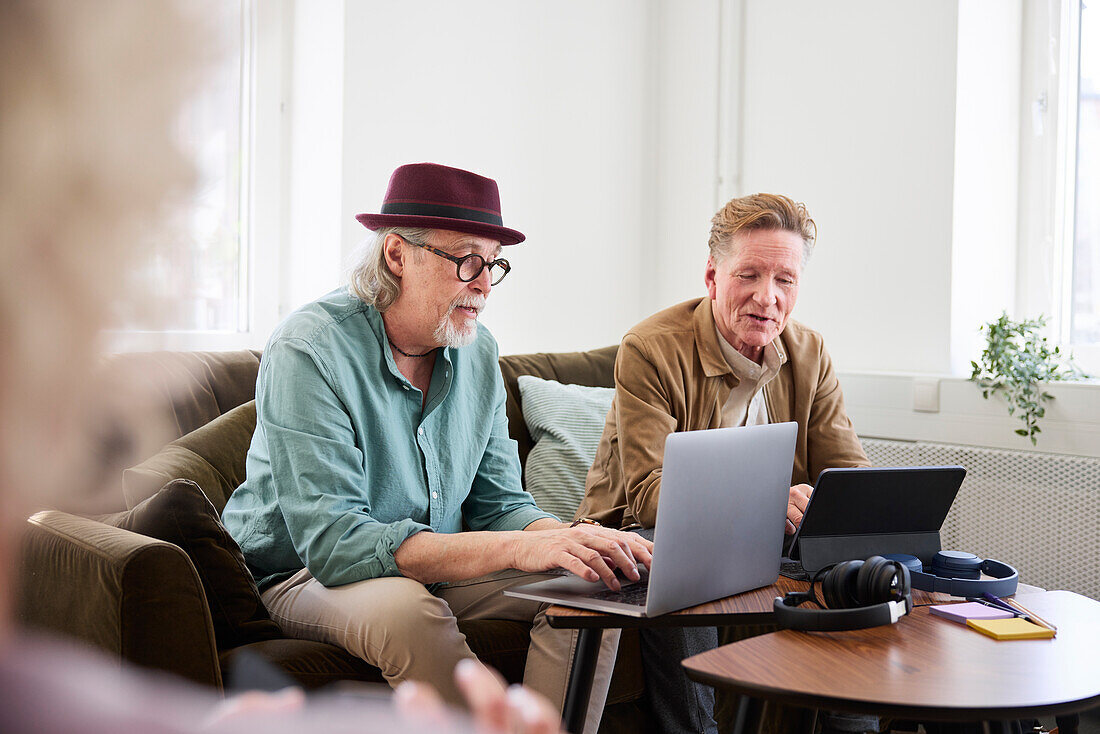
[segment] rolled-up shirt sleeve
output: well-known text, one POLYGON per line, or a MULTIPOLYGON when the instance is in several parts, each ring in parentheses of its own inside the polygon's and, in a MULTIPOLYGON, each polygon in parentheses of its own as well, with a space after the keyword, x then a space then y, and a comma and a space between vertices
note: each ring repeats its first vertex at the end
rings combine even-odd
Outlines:
POLYGON ((385 523, 373 517, 369 493, 363 490, 367 482, 366 461, 384 459, 364 455, 334 377, 305 341, 289 337, 271 344, 265 353, 257 393, 257 420, 266 440, 275 493, 296 552, 310 573, 325 586, 335 586, 376 577, 400 575, 393 555, 402 542, 419 531, 432 529, 427 525, 408 518, 385 523))

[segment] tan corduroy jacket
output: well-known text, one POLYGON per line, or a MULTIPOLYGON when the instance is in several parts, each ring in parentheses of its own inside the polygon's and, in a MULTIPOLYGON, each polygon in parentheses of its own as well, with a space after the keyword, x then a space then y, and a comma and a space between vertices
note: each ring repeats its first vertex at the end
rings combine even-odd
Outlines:
MULTIPOLYGON (((721 352, 709 297, 685 302, 653 315, 629 331, 622 341, 615 363, 616 391, 595 458, 586 480, 586 494, 576 516, 591 518, 614 528, 637 522, 648 528, 655 524, 660 489, 664 444, 668 433, 721 427, 721 408, 737 380, 721 352)), ((791 484, 811 483, 824 468, 870 465, 845 411, 841 389, 820 334, 789 320, 777 343, 783 363, 778 374, 763 389, 770 423, 794 421, 799 424, 791 484)))

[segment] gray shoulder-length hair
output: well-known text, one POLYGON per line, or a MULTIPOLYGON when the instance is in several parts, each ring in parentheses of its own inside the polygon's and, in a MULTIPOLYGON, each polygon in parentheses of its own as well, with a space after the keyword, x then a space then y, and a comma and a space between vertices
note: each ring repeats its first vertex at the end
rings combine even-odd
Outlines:
MULTIPOLYGON (((384 244, 387 235, 395 233, 412 242, 425 243, 432 230, 428 228, 398 227, 376 229, 354 252, 348 279, 349 283, 348 288, 350 294, 373 306, 380 312, 385 312, 396 300, 400 294, 401 286, 399 278, 392 273, 385 261, 384 244)), ((418 248, 413 256, 419 259, 423 252, 418 248)))

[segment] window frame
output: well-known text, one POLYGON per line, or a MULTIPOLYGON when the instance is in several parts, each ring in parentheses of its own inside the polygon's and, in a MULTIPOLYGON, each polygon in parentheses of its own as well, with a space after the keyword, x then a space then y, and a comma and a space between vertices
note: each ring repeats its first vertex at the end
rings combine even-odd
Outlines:
POLYGON ((291 47, 288 39, 290 8, 287 0, 264 2, 241 0, 243 23, 242 83, 240 200, 241 218, 238 278, 240 302, 236 330, 112 330, 107 332, 107 348, 116 352, 171 350, 187 351, 196 350, 213 351, 263 347, 279 319, 280 269, 285 243, 283 215, 285 196, 284 172, 286 165, 284 120, 287 103, 287 60, 291 47))
POLYGON ((1073 291, 1073 254, 1075 230, 1081 0, 1061 0, 1051 3, 1029 3, 1021 85, 1022 117, 1030 123, 1030 140, 1022 140, 1020 155, 1020 241, 1018 247, 1016 315, 1032 317, 1042 314, 1049 318, 1049 338, 1074 357, 1075 363, 1091 376, 1100 375, 1100 344, 1075 344, 1070 340, 1073 291))

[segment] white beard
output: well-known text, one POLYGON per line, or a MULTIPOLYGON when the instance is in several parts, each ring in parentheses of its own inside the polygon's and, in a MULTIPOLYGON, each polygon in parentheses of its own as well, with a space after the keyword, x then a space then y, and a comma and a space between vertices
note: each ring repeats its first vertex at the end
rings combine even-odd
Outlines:
POLYGON ((484 297, 470 296, 463 295, 456 298, 451 304, 446 314, 437 327, 433 335, 436 342, 443 346, 457 348, 468 346, 476 340, 477 334, 477 326, 476 319, 465 320, 464 326, 457 326, 451 317, 455 309, 463 306, 475 308, 479 313, 484 309, 486 300, 484 297))

